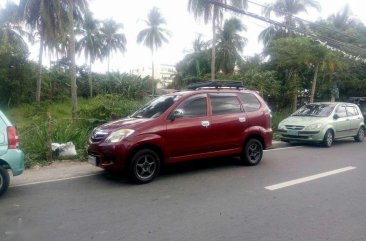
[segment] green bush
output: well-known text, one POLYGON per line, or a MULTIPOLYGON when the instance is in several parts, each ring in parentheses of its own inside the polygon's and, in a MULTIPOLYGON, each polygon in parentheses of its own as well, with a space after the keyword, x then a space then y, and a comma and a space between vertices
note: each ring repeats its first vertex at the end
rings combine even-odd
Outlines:
POLYGON ((104 123, 113 119, 126 117, 134 112, 146 102, 143 99, 139 100, 134 100, 122 97, 118 95, 107 94, 105 95, 100 95, 92 99, 83 105, 79 110, 78 114, 79 118, 84 119, 90 123, 91 125, 95 125, 99 124, 104 123))
MULTIPOLYGON (((22 105, 7 111, 12 122, 16 123, 21 141, 21 148, 24 152, 26 156, 26 168, 36 165, 45 165, 49 164, 47 160, 48 144, 48 129, 49 127, 47 113, 51 114, 51 141, 57 143, 73 142, 78 154, 77 159, 85 160, 87 154, 86 149, 87 140, 90 133, 96 126, 109 121, 113 119, 125 117, 132 113, 145 103, 148 100, 135 100, 117 95, 108 94, 106 95, 101 95, 89 100, 79 99, 79 106, 78 119, 71 121, 70 114, 71 105, 68 101, 58 103, 46 102, 42 102, 39 106, 27 104, 22 105)), ((57 159, 56 155, 53 159, 57 159)))
POLYGON ((279 140, 278 131, 278 125, 282 120, 286 118, 291 114, 291 110, 289 109, 280 109, 276 111, 273 111, 272 114, 272 127, 274 134, 273 136, 275 140, 279 140))

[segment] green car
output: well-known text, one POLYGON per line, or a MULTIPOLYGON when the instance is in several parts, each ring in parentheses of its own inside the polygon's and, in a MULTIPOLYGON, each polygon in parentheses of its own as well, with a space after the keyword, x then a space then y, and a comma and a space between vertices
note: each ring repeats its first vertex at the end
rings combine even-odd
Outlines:
POLYGON ((22 174, 24 170, 24 158, 25 160, 24 154, 19 148, 19 143, 17 134, 15 128, 2 112, 0 110, 0 196, 5 193, 8 188, 10 180, 8 169, 12 172, 13 176, 16 176, 22 174))
POLYGON ((352 103, 334 102, 321 102, 304 105, 289 117, 280 122, 278 128, 281 136, 281 140, 287 142, 297 141, 298 142, 315 142, 322 143, 325 147, 330 147, 335 139, 339 139, 349 137, 354 137, 355 141, 362 142, 365 135, 365 127, 364 118, 358 106, 352 103))

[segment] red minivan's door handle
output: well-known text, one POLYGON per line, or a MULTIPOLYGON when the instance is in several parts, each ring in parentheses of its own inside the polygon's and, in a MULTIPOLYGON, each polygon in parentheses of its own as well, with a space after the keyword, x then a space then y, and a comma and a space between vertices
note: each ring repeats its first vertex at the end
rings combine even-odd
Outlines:
POLYGON ((201 125, 207 128, 210 124, 210 122, 208 121, 201 121, 201 125))
POLYGON ((244 117, 239 117, 239 121, 242 123, 246 121, 246 118, 244 117))

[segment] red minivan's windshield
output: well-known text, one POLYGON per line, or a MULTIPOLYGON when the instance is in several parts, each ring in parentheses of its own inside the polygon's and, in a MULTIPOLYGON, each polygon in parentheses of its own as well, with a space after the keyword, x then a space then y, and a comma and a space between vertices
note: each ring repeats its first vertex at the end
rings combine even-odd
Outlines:
POLYGON ((130 116, 130 117, 135 118, 156 118, 160 116, 163 113, 179 99, 181 98, 181 95, 165 95, 154 99, 130 116))

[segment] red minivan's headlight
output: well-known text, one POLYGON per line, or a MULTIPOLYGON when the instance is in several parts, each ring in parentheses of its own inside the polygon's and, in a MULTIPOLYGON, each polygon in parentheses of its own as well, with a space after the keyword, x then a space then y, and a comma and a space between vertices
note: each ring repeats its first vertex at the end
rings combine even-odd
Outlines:
POLYGON ((108 143, 115 143, 120 141, 134 133, 134 130, 130 129, 122 129, 111 133, 106 139, 105 142, 108 143))

